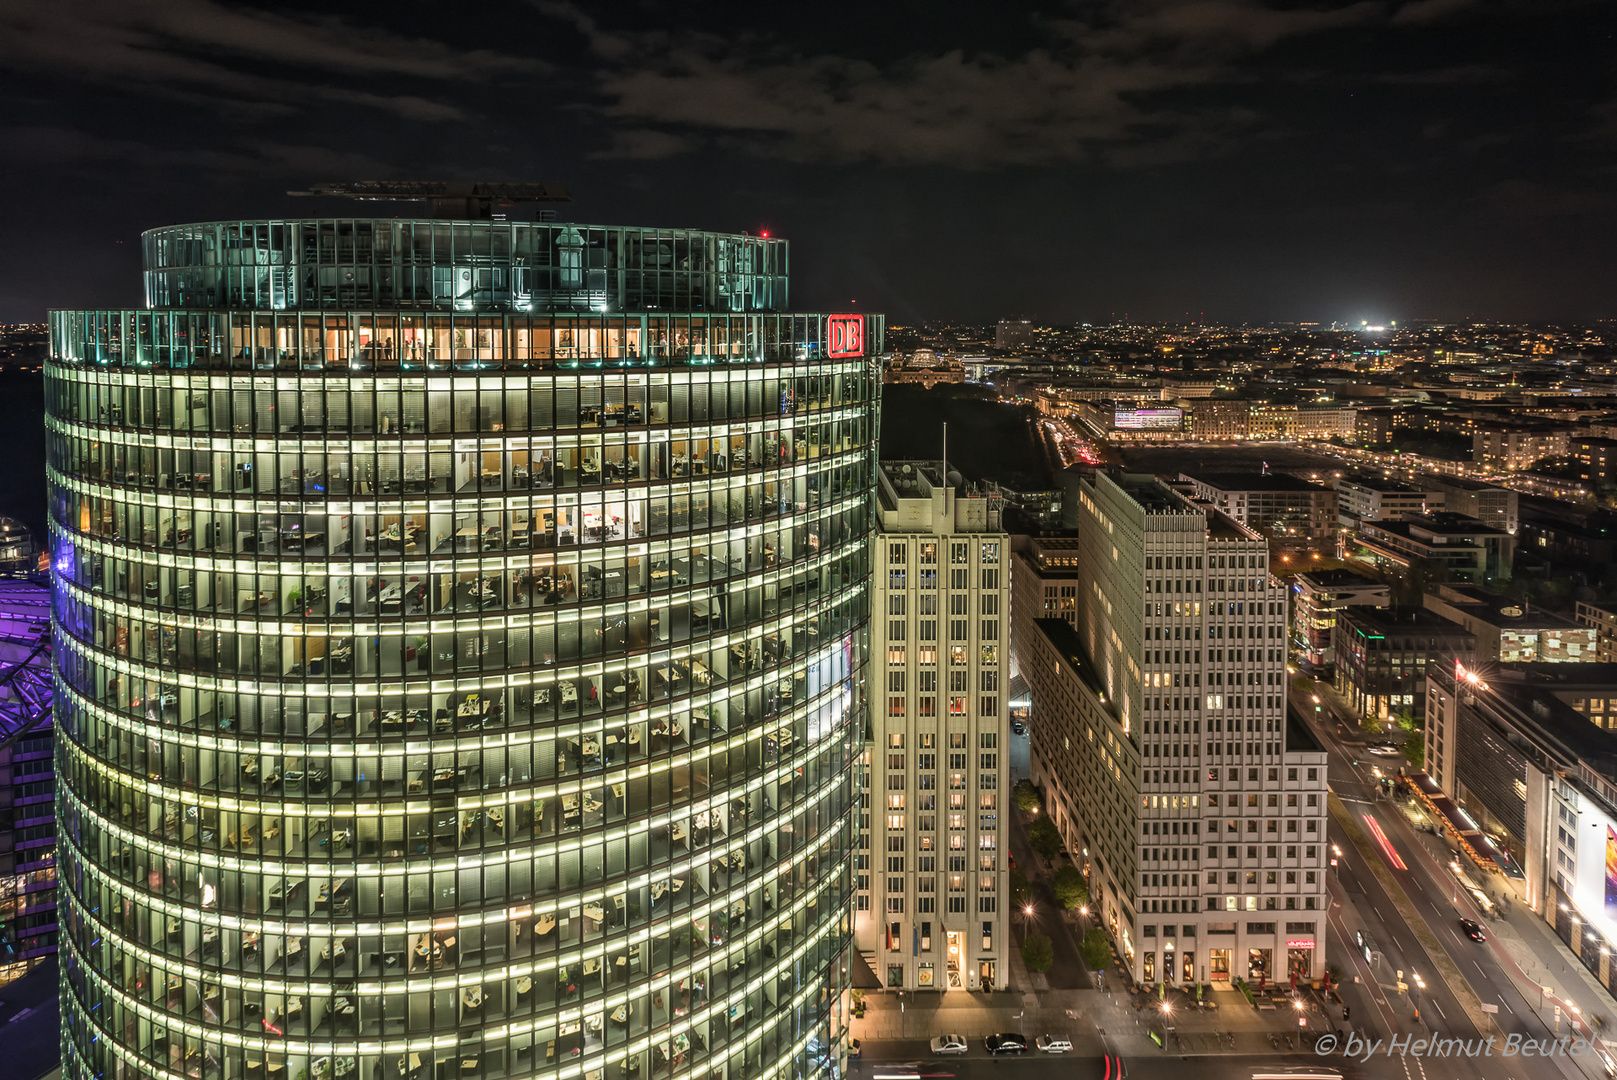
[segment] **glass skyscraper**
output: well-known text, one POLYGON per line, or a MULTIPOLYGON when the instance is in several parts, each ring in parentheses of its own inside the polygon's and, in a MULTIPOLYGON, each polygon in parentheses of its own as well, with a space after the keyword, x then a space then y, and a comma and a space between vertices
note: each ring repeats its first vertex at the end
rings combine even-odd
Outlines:
POLYGON ((47 391, 60 787, 64 1065, 69 1078, 443 1079, 550 1076, 589 1079, 800 1077, 837 1069, 852 913, 856 756, 861 750, 880 317, 786 313, 786 244, 742 235, 535 222, 312 218, 156 228, 144 236, 145 309, 53 312, 47 391))

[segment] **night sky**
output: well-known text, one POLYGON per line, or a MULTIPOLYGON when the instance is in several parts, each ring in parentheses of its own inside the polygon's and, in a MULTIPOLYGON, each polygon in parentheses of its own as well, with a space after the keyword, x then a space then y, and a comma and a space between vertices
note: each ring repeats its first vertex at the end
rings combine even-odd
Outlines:
POLYGON ((594 223, 767 230, 791 240, 794 307, 886 310, 890 320, 991 320, 1012 313, 1049 321, 1165 320, 1593 319, 1617 316, 1617 4, 1530 0, 1405 0, 1297 3, 1220 0, 1060 3, 449 2, 224 4, 200 0, 0 0, 0 97, 5 103, 0 321, 36 321, 47 308, 137 305, 139 231, 183 220, 353 214, 354 204, 285 196, 314 182, 379 178, 552 180, 569 186, 576 201, 561 216, 594 223))

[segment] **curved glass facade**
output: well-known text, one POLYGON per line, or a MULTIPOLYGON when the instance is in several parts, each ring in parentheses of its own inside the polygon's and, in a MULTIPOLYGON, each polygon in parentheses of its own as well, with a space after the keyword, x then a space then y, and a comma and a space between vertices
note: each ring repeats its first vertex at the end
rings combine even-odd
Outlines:
POLYGON ((147 304, 155 308, 296 309, 381 307, 436 310, 761 312, 784 309, 787 298, 787 244, 782 240, 694 231, 547 223, 414 220, 328 219, 206 223, 148 230, 143 239, 147 304))
MULTIPOLYGON (((232 311, 55 312, 46 384, 55 601, 65 1072, 90 1077, 414 1078, 562 1076, 598 1080, 807 1076, 836 1066, 853 892, 854 762, 862 737, 877 373, 866 355, 831 358, 825 315, 632 313, 620 296, 592 315, 520 314, 477 296, 466 313, 414 315, 394 308, 277 311, 258 293, 232 311)), ((319 237, 328 221, 160 229, 147 237, 149 287, 160 244, 185 231, 319 237)), ((483 223, 350 221, 374 234, 489 228, 483 223)), ((753 239, 684 233, 714 250, 753 239)), ((862 342, 879 343, 880 319, 866 317, 862 342)))

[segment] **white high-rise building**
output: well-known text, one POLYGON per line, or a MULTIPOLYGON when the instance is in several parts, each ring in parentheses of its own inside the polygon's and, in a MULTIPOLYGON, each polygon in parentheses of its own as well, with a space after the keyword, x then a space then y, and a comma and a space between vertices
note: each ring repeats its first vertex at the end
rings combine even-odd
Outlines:
POLYGON ((1080 485, 1078 614, 1074 626, 1062 619, 1041 619, 1020 668, 1033 693, 1032 767, 1035 781, 1045 785, 1048 810, 1089 879, 1092 910, 1115 939, 1138 981, 1183 983, 1316 977, 1324 966, 1326 835, 1326 755, 1286 706, 1286 593, 1269 571, 1267 540, 1216 509, 1191 501, 1153 479, 1098 476, 1080 485))
POLYGON ((885 986, 946 991, 1001 986, 1007 981, 1007 854, 1003 825, 1008 803, 1007 705, 1010 583, 1009 542, 1000 525, 1000 499, 963 484, 956 473, 945 480, 938 462, 887 462, 878 474, 879 529, 873 539, 872 666, 870 681, 872 732, 864 771, 866 803, 859 856, 857 944, 885 986))

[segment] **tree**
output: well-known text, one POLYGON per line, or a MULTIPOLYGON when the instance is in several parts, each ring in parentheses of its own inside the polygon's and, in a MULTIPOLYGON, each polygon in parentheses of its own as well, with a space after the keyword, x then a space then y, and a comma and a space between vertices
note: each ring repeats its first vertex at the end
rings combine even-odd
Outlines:
POLYGON ((1014 868, 1009 871, 1009 882, 1012 906, 1018 908, 1022 907, 1026 901, 1028 881, 1026 874, 1021 868, 1014 868))
POLYGON ((1063 844, 1057 829, 1047 817, 1040 817, 1028 828, 1028 842, 1036 853, 1046 860, 1051 860, 1056 856, 1063 844))
POLYGON ((1081 871, 1075 866, 1065 865, 1056 873, 1052 882, 1052 890, 1057 901, 1065 910, 1072 911, 1088 903, 1087 884, 1081 871))
POLYGON ((1053 944, 1049 936, 1035 932, 1027 935, 1021 947, 1021 954, 1025 964, 1030 972, 1044 972, 1049 970, 1054 961, 1053 944))
POLYGON ((1409 734, 1403 743, 1403 751, 1412 769, 1419 770, 1424 769, 1424 738, 1421 732, 1416 731, 1409 734))
POLYGON ((1040 799, 1038 791, 1030 781, 1024 778, 1018 781, 1013 790, 1013 799, 1017 809, 1027 813, 1040 808, 1040 799))
POLYGON ((1091 971, 1100 972, 1106 970, 1111 958, 1111 946, 1108 938, 1104 931, 1098 927, 1092 927, 1084 937, 1081 948, 1084 962, 1091 971))

